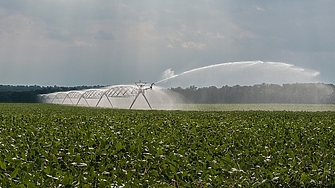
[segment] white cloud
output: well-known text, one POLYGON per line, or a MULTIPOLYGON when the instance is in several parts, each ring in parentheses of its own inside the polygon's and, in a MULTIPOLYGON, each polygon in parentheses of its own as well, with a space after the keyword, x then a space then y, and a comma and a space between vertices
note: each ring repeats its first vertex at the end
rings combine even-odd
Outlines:
POLYGON ((201 49, 205 49, 203 48, 207 47, 207 45, 203 43, 189 42, 184 42, 180 45, 184 48, 190 48, 201 49))
POLYGON ((242 32, 238 33, 237 38, 244 39, 253 39, 257 38, 257 36, 251 32, 246 30, 244 31, 240 31, 242 32))
POLYGON ((83 41, 74 41, 72 44, 72 46, 77 47, 92 47, 94 46, 90 43, 83 41))
POLYGON ((207 36, 214 39, 223 39, 226 37, 222 34, 218 33, 214 34, 214 33, 207 32, 206 35, 207 36))
POLYGON ((255 5, 253 6, 256 10, 261 11, 265 11, 265 9, 259 6, 255 5))
POLYGON ((167 48, 173 48, 173 45, 169 44, 168 43, 167 48))

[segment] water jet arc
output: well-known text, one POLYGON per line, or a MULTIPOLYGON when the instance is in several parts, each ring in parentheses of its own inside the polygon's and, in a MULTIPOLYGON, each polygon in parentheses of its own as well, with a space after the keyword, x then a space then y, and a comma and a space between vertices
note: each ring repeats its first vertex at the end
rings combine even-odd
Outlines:
POLYGON ((291 83, 311 83, 319 82, 318 76, 320 72, 313 70, 303 68, 295 65, 282 62, 250 61, 240 61, 236 62, 231 62, 215 64, 202 67, 196 68, 176 74, 170 69, 165 70, 162 75, 163 75, 162 79, 155 83, 165 87, 189 87, 193 85, 199 87, 207 87, 212 86, 221 87, 224 85, 252 85, 264 83, 282 84, 291 83))

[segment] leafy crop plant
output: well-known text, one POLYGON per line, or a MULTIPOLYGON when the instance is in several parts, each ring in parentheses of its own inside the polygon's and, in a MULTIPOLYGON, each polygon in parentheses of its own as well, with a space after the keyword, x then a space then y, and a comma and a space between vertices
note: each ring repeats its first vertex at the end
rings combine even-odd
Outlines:
POLYGON ((245 111, 210 112, 188 111, 156 111, 102 109, 40 104, 0 104, 0 187, 170 187, 238 187, 330 187, 335 186, 335 135, 335 112, 245 111))

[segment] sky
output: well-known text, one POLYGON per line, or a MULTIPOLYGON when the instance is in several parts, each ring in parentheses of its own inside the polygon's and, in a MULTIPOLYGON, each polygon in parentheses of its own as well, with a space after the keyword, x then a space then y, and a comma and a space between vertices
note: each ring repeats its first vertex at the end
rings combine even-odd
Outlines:
MULTIPOLYGON (((311 73, 306 82, 319 82, 335 84, 335 10, 335 0, 323 0, 268 1, 260 0, 246 1, 226 0, 117 0, 0 0, 0 84, 25 85, 61 85, 65 86, 130 84, 139 80, 156 82, 169 76, 175 76, 191 70, 223 63, 234 64, 230 68, 234 74, 229 74, 229 80, 236 80, 234 84, 248 80, 247 84, 263 82, 285 82, 285 77, 301 77, 295 70, 299 70, 304 75, 311 73), (271 80, 267 80, 265 74, 271 63, 264 63, 242 71, 236 71, 234 66, 246 61, 259 62, 277 62, 279 66, 270 67, 271 80), (279 67, 292 67, 283 71, 279 67)), ((185 73, 182 79, 196 79, 187 84, 196 85, 204 77, 214 81, 221 80, 223 86, 227 77, 217 74, 210 77, 213 68, 209 68, 200 77, 195 70, 189 78, 185 73)), ((287 82, 305 82, 300 79, 292 79, 287 82)), ((178 79, 169 81, 178 86, 178 79)), ((216 65, 216 69, 225 67, 216 65)))

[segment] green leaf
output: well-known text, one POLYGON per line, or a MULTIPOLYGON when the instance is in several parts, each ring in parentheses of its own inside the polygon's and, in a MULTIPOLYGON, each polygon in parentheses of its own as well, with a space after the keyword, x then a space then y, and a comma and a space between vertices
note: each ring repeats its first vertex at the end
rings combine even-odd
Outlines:
POLYGON ((135 145, 131 145, 129 149, 129 152, 133 152, 135 149, 135 145))
POLYGON ((50 170, 51 171, 49 166, 47 166, 44 170, 44 171, 46 174, 50 174, 50 170))
POLYGON ((29 182, 27 184, 26 182, 27 188, 36 188, 36 187, 33 183, 29 182))
POLYGON ((168 166, 170 166, 170 170, 175 173, 177 172, 176 168, 171 164, 168 166))
POLYGON ((17 175, 20 169, 21 168, 16 168, 11 174, 11 178, 15 178, 17 175))
POLYGON ((123 147, 121 142, 118 142, 116 145, 116 151, 120 151, 122 148, 123 147))
POLYGON ((163 153, 162 149, 160 147, 157 151, 157 156, 164 154, 163 153))
POLYGON ((89 174, 91 178, 94 178, 96 175, 95 170, 96 169, 92 166, 89 171, 89 174))
POLYGON ((137 132, 138 132, 142 129, 143 125, 144 124, 140 123, 135 127, 136 131, 137 132))
POLYGON ((66 174, 68 175, 65 175, 62 181, 62 184, 67 185, 69 185, 70 184, 72 180, 72 176, 70 174, 66 174))
POLYGON ((302 173, 300 179, 301 182, 305 182, 308 181, 308 175, 306 173, 302 173))
POLYGON ((6 170, 6 163, 1 161, 0 162, 0 168, 4 170, 6 170))
POLYGON ((157 170, 151 170, 151 174, 157 177, 159 176, 159 174, 157 170))
POLYGON ((12 185, 11 188, 23 188, 27 187, 23 184, 18 184, 20 185, 12 185))

